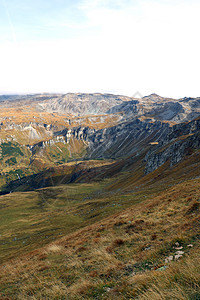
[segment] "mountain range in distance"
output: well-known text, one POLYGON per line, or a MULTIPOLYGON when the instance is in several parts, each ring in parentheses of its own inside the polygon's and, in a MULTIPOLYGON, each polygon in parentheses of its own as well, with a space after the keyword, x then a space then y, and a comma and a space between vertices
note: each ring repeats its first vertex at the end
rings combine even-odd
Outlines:
POLYGON ((199 147, 198 136, 200 105, 200 98, 186 98, 178 99, 164 98, 155 94, 141 98, 131 98, 124 96, 97 93, 93 94, 49 94, 0 96, 0 170, 1 174, 0 185, 3 191, 10 189, 10 185, 21 185, 26 176, 31 176, 53 167, 57 168, 72 161, 108 159, 110 160, 127 159, 143 156, 142 164, 144 169, 144 174, 151 172, 169 161, 171 167, 182 160, 189 151, 194 151, 199 147))

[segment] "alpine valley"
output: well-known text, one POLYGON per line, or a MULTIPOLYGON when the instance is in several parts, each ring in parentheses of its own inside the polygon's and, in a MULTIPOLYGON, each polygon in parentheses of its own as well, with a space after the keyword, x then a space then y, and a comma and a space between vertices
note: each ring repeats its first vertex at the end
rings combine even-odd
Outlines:
POLYGON ((199 253, 200 231, 199 221, 200 205, 200 98, 189 98, 175 99, 162 97, 156 94, 139 98, 108 94, 69 94, 0 95, 0 284, 0 299, 168 299, 200 299, 200 276, 199 253))

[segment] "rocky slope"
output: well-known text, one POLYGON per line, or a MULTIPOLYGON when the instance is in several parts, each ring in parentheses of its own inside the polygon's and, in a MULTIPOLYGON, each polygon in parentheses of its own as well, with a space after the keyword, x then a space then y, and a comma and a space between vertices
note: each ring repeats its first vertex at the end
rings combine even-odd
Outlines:
POLYGON ((191 120, 198 116, 200 112, 200 98, 193 98, 173 99, 161 97, 155 94, 141 98, 136 98, 106 94, 67 94, 55 98, 51 97, 37 103, 37 108, 43 110, 50 112, 65 113, 69 113, 78 116, 91 115, 95 115, 107 113, 117 113, 122 112, 126 115, 130 115, 134 117, 144 116, 152 119, 176 122, 191 120))
POLYGON ((154 94, 141 98, 137 98, 118 95, 106 94, 85 94, 81 93, 75 94, 70 93, 68 94, 42 94, 34 95, 0 96, 0 108, 13 108, 26 107, 33 110, 34 108, 35 112, 41 112, 56 113, 74 116, 85 116, 98 115, 110 113, 117 113, 122 112, 129 115, 136 116, 144 116, 154 118, 158 120, 162 120, 180 122, 193 119, 199 115, 200 111, 200 98, 187 98, 177 99, 167 98, 154 94))
POLYGON ((141 98, 132 98, 107 94, 68 94, 64 95, 58 94, 51 95, 47 94, 40 95, 6 96, 0 96, 0 170, 1 174, 0 185, 7 184, 11 181, 38 173, 46 169, 76 160, 106 159, 119 160, 125 160, 131 157, 142 161, 144 168, 143 174, 147 174, 157 169, 169 161, 171 167, 183 160, 187 155, 191 155, 200 149, 199 132, 200 122, 198 118, 200 111, 200 98, 185 98, 177 100, 161 97, 155 94, 141 98))

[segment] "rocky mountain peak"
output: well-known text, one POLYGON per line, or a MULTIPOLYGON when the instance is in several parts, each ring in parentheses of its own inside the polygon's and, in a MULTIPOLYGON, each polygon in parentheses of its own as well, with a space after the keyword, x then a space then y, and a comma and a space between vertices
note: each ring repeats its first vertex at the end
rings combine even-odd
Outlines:
POLYGON ((154 102, 166 101, 170 100, 174 100, 174 99, 163 97, 155 93, 153 93, 149 95, 143 97, 142 99, 148 100, 154 102))

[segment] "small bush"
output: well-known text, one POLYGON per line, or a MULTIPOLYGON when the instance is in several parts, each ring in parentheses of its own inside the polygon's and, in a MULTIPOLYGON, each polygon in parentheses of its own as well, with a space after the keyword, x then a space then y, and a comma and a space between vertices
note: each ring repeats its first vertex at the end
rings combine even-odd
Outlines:
POLYGON ((117 247, 123 245, 124 244, 124 240, 122 239, 117 239, 113 241, 112 245, 113 247, 117 247))
POLYGON ((97 271, 91 271, 89 274, 90 277, 98 277, 98 275, 97 271))
POLYGON ((198 211, 200 206, 200 203, 196 201, 194 201, 190 206, 187 211, 186 214, 189 214, 194 213, 198 211))
POLYGON ((151 239, 151 240, 155 240, 157 237, 157 235, 156 234, 152 234, 151 239))
POLYGON ((113 251, 113 247, 109 246, 106 248, 106 250, 108 253, 112 253, 113 251))
POLYGON ((75 251, 78 252, 82 252, 87 250, 86 247, 80 246, 82 247, 80 247, 75 251))

